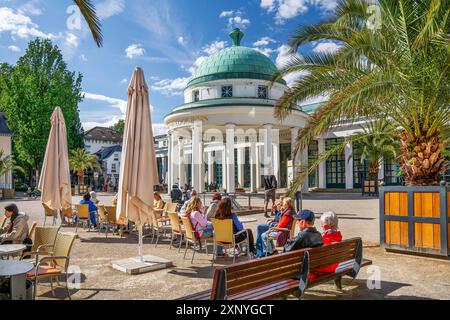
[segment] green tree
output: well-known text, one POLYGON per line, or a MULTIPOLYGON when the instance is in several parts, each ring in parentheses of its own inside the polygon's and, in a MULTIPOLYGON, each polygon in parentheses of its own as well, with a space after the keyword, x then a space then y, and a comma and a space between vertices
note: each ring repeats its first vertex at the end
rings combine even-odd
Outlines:
POLYGON ((379 0, 375 6, 363 0, 340 0, 333 17, 314 25, 301 27, 291 39, 290 44, 295 52, 305 45, 318 41, 335 41, 342 46, 334 53, 308 54, 303 57, 294 56, 281 71, 279 77, 296 72, 307 74, 295 83, 278 102, 275 113, 278 118, 284 119, 299 103, 329 93, 329 100, 311 116, 305 128, 298 135, 299 148, 305 148, 315 136, 323 134, 334 125, 369 117, 388 119, 394 126, 402 129, 401 139, 402 147, 400 161, 407 185, 437 185, 448 165, 442 152, 450 119, 449 34, 450 2, 442 0, 379 0))
MULTIPOLYGON (((325 152, 319 155, 317 159, 308 167, 301 168, 297 178, 292 184, 291 192, 295 192, 302 184, 307 176, 314 172, 319 165, 334 155, 344 153, 346 146, 353 144, 354 152, 357 150, 359 153, 362 165, 366 160, 369 164, 369 178, 374 181, 379 175, 379 168, 383 161, 395 159, 399 153, 400 147, 400 142, 398 138, 399 130, 391 125, 388 121, 381 119, 370 121, 364 125, 359 125, 359 132, 345 138, 342 142, 337 144, 325 152)), ((347 161, 353 158, 354 154, 352 153, 347 161)))
POLYGON ((119 120, 117 123, 110 127, 110 129, 112 129, 122 134, 124 133, 125 124, 125 120, 119 120))
POLYGON ((23 173, 24 172, 23 168, 16 164, 17 163, 13 160, 12 156, 4 156, 4 150, 0 149, 0 177, 2 177, 6 174, 12 171, 22 172, 23 173))
POLYGON ((36 180, 44 158, 47 141, 51 127, 50 118, 55 107, 60 106, 64 115, 67 129, 68 145, 69 149, 84 148, 83 132, 79 117, 78 103, 82 101, 81 88, 82 76, 68 70, 60 51, 50 40, 37 39, 29 43, 28 48, 24 56, 20 58, 15 66, 3 65, 0 69, 0 109, 4 114, 12 133, 14 158, 21 164, 27 164, 36 175, 36 180))
POLYGON ((97 157, 88 153, 83 149, 75 149, 70 152, 69 161, 70 169, 77 173, 78 179, 78 185, 84 185, 84 178, 85 170, 101 170, 97 157))

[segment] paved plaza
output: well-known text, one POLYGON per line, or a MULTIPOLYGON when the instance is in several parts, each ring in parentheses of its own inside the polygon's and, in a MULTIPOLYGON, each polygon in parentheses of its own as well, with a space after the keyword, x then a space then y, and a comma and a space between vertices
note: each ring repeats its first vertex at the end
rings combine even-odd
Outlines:
MULTIPOLYGON (((373 267, 363 268, 355 281, 345 280, 343 292, 336 291, 332 283, 321 285, 308 290, 304 299, 450 299, 450 261, 386 253, 378 244, 379 225, 378 214, 378 199, 370 198, 363 198, 358 194, 315 193, 304 197, 303 207, 313 210, 319 216, 323 211, 334 210, 340 218, 340 228, 345 238, 362 237, 364 241, 364 257, 373 260, 373 267), (371 279, 377 279, 378 274, 382 283, 376 283, 371 279)), ((183 253, 174 248, 170 249, 168 240, 164 239, 156 248, 146 238, 144 247, 145 253, 172 260, 174 264, 172 268, 135 276, 127 275, 115 270, 111 266, 111 261, 137 255, 137 236, 133 233, 122 239, 110 233, 107 240, 103 234, 78 228, 79 238, 76 242, 72 252, 71 265, 81 271, 81 285, 79 289, 73 289, 73 299, 112 299, 116 300, 135 299, 173 299, 210 288, 212 283, 213 270, 211 266, 211 256, 204 253, 196 254, 194 264, 190 262, 192 251, 188 252, 187 260, 183 260, 183 253)), ((30 217, 30 221, 37 221, 43 223, 43 213, 39 201, 21 200, 20 194, 16 202, 20 210, 26 212, 30 217)), ((39 285, 38 299, 53 299, 50 290, 50 284, 39 285)), ((257 225, 265 221, 262 213, 248 217, 256 218, 257 222, 246 224, 246 227, 255 230, 257 225)), ((111 204, 112 195, 99 194, 99 199, 106 204, 111 204)), ((218 265, 230 264, 232 259, 218 259, 218 265)), ((63 298, 66 290, 56 289, 57 298, 63 298)), ((262 200, 254 200, 251 206, 262 206, 262 200)), ((243 198, 239 200, 245 206, 248 200, 243 198)), ((63 228, 68 232, 75 232, 74 228, 63 228)), ((79 198, 75 197, 73 201, 78 202, 79 198)), ((3 200, 2 205, 8 203, 3 200)))

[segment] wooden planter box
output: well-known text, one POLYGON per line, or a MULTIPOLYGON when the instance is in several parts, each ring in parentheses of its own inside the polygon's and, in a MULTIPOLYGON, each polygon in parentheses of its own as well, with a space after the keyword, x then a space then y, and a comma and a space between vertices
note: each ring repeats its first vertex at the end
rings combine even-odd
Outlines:
POLYGON ((450 188, 442 186, 414 187, 392 186, 392 187, 380 187, 380 242, 383 247, 397 251, 444 256, 449 258, 450 252, 450 237, 449 233, 450 225, 450 188))

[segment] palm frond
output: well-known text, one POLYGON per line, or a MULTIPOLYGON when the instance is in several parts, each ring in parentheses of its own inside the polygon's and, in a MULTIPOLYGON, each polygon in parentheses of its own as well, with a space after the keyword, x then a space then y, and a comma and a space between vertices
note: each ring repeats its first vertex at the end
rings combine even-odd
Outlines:
POLYGON ((103 43, 103 36, 101 28, 101 23, 99 18, 96 12, 95 7, 91 0, 74 0, 75 4, 79 7, 80 11, 84 18, 87 24, 98 47, 102 47, 103 43))

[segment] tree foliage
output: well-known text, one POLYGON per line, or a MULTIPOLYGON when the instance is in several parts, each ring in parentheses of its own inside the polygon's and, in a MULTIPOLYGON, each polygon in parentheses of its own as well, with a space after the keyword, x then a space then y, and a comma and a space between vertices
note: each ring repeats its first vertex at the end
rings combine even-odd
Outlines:
POLYGON ((68 145, 69 149, 84 147, 83 131, 79 117, 78 103, 82 101, 81 90, 82 75, 69 71, 60 51, 50 40, 37 39, 30 42, 24 56, 20 58, 15 66, 4 65, 0 66, 0 110, 4 113, 9 127, 12 133, 14 158, 23 164, 27 164, 34 170, 39 171, 42 165, 51 126, 50 117, 55 107, 60 106, 64 115, 67 129, 68 145))
POLYGON ((110 129, 112 129, 122 134, 124 133, 125 124, 125 120, 121 119, 123 120, 119 120, 117 123, 110 127, 110 129))
POLYGON ((70 152, 69 161, 70 167, 73 171, 77 173, 79 185, 83 185, 84 181, 83 181, 85 170, 101 170, 101 168, 97 157, 88 153, 83 149, 75 149, 70 152))
POLYGON ((312 115, 305 128, 298 134, 299 148, 307 147, 311 140, 329 130, 333 125, 358 121, 362 118, 388 118, 394 126, 403 129, 398 139, 403 142, 402 155, 398 158, 406 175, 405 182, 410 185, 422 185, 437 184, 448 165, 442 152, 450 120, 450 52, 449 48, 450 30, 450 2, 443 0, 379 0, 374 5, 364 0, 340 0, 334 15, 327 20, 311 26, 302 26, 291 39, 290 44, 294 50, 317 41, 334 41, 342 46, 335 52, 311 53, 301 58, 293 56, 280 72, 278 78, 298 71, 306 75, 295 83, 280 100, 276 107, 275 115, 282 120, 303 101, 328 94, 330 99, 312 115))

